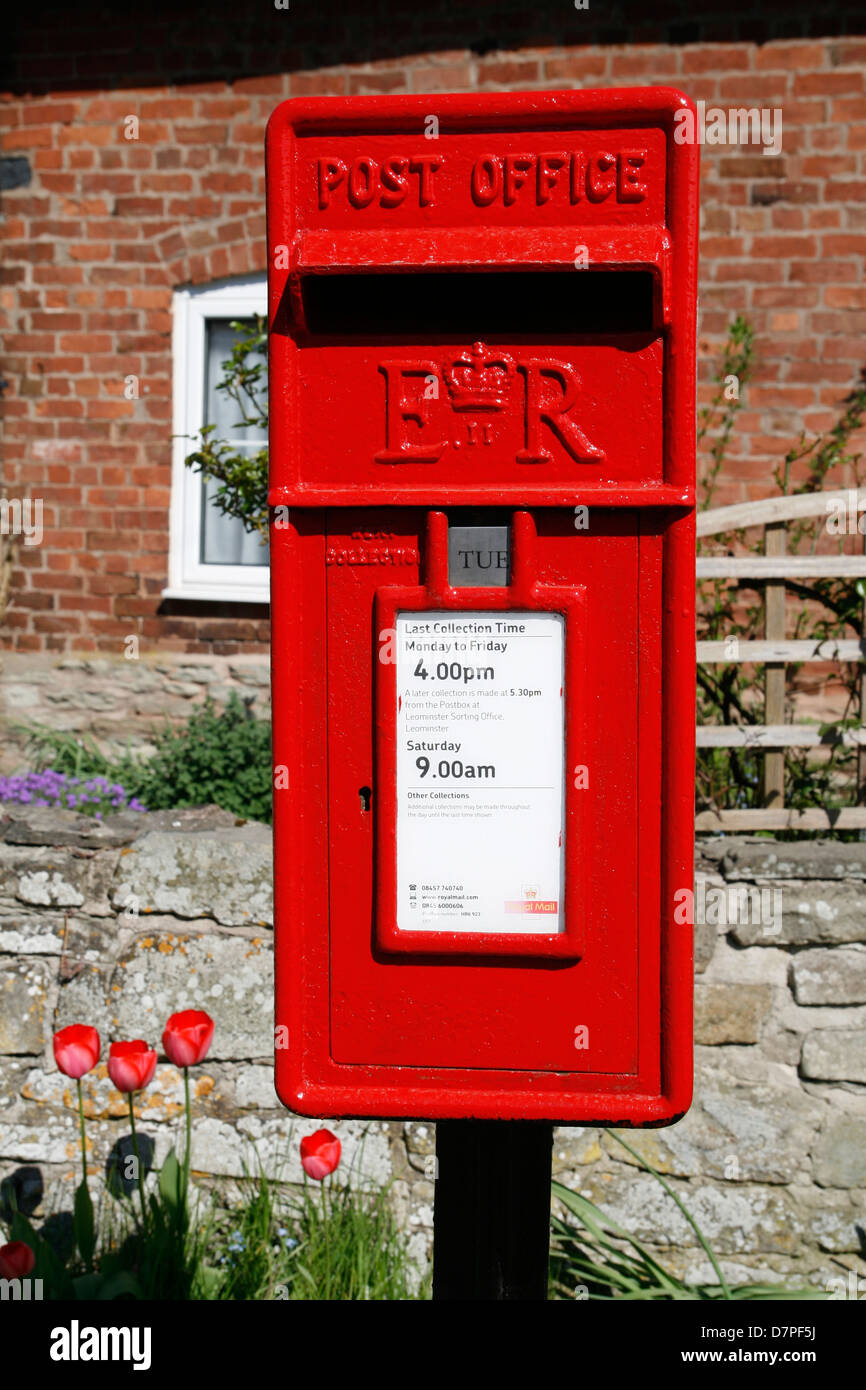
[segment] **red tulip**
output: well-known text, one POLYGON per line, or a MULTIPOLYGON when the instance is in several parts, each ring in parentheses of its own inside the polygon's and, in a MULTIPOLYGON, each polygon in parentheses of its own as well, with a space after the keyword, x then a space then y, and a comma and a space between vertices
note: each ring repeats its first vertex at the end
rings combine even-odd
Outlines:
POLYGON ((187 1067, 203 1061, 209 1049, 214 1033, 214 1022, 206 1012, 195 1010, 186 1010, 172 1015, 169 1019, 162 1037, 163 1050, 171 1062, 180 1067, 187 1067))
POLYGON ((117 1089, 122 1092, 127 1093, 142 1089, 148 1085, 154 1074, 157 1061, 157 1054, 155 1050, 151 1050, 143 1040, 114 1042, 110 1045, 108 1065, 109 1076, 117 1089))
POLYGON ((74 1023, 54 1034, 53 1045, 56 1063, 61 1072, 74 1079, 78 1079, 94 1068, 100 1056, 101 1044, 99 1034, 94 1027, 74 1023))
POLYGON ((339 1139, 327 1129, 320 1129, 310 1136, 303 1138, 300 1145, 301 1163, 307 1175, 317 1180, 321 1180, 336 1169, 339 1163, 341 1154, 341 1144, 339 1139))
POLYGON ((0 1276, 4 1279, 19 1279, 29 1276, 35 1265, 35 1255, 32 1249, 22 1241, 14 1241, 0 1247, 0 1276))

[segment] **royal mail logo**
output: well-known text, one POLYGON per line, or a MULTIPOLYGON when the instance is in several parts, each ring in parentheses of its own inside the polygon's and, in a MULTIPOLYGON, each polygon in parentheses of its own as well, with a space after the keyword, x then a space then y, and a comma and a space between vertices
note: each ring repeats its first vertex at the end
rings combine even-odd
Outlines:
POLYGON ((581 384, 579 375, 572 365, 552 358, 531 357, 521 361, 477 341, 469 349, 442 362, 429 359, 391 359, 377 364, 385 380, 385 447, 374 455, 377 463, 436 463, 449 448, 457 449, 489 446, 497 442, 497 422, 519 418, 523 443, 515 452, 516 462, 535 466, 553 460, 552 444, 556 440, 577 463, 601 463, 605 452, 590 441, 576 418, 581 384))
POLYGON ((504 905, 506 914, 555 914, 558 910, 558 900, 523 899, 506 901, 504 905))

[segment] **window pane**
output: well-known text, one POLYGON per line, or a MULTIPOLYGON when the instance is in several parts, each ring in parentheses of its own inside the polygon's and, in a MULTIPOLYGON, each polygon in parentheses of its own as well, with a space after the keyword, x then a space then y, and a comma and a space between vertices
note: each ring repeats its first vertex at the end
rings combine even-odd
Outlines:
MULTIPOLYGON (((230 357, 237 336, 229 320, 211 319, 207 321, 205 400, 204 422, 216 425, 216 436, 238 448, 240 452, 254 453, 267 442, 267 432, 241 423, 240 413, 236 404, 225 392, 215 389, 223 374, 222 363, 230 357)), ((258 533, 247 531, 240 520, 222 515, 213 500, 218 484, 212 481, 202 482, 201 562, 207 564, 233 564, 268 566, 268 546, 261 542, 258 533)), ((262 356, 251 361, 266 360, 262 356)))

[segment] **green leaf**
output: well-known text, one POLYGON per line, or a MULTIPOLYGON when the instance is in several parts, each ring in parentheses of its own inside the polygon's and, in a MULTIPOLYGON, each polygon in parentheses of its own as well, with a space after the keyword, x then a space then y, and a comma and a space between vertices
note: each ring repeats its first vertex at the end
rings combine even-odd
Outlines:
POLYGON ((16 1211, 10 1224, 10 1240, 20 1240, 30 1246, 36 1259, 32 1278, 40 1278, 44 1281, 46 1296, 51 1299, 66 1299, 74 1297, 71 1278, 63 1263, 51 1245, 38 1234, 27 1219, 20 1213, 16 1211))
POLYGON ((86 1183, 83 1179, 76 1189, 74 1200, 74 1227, 76 1242, 81 1258, 88 1268, 92 1265, 95 1243, 95 1229, 93 1205, 86 1183))
POLYGON ((183 1189, 182 1170, 173 1148, 167 1156, 163 1164, 159 1178, 159 1191, 164 1201, 173 1209, 179 1208, 183 1200, 183 1189))
POLYGON ((131 1271, 120 1271, 104 1279, 96 1297, 101 1301, 107 1301, 125 1297, 141 1299, 145 1296, 138 1281, 131 1271))

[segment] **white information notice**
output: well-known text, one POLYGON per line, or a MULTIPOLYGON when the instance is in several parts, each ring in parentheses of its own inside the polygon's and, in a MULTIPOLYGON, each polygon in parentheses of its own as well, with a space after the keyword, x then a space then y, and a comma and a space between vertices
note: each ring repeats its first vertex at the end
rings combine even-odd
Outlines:
POLYGON ((397 670, 397 838, 398 928, 408 930, 554 934, 563 931, 564 699, 564 619, 556 613, 429 611, 398 614, 396 622, 397 670))

